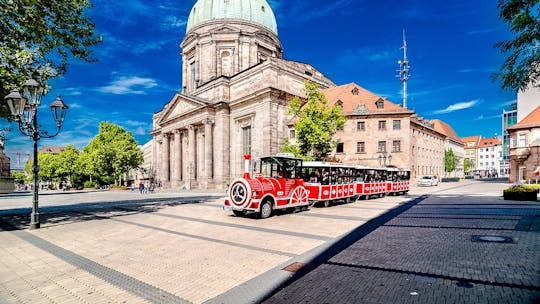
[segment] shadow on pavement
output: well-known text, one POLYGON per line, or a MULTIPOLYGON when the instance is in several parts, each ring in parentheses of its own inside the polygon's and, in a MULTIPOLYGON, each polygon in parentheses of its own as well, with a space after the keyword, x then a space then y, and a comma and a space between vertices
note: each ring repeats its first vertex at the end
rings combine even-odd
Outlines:
MULTIPOLYGON (((105 202, 83 203, 70 205, 41 207, 39 210, 40 215, 41 228, 80 222, 107 219, 112 217, 116 217, 141 213, 153 213, 170 206, 175 206, 185 204, 197 204, 212 199, 219 198, 214 196, 199 196, 197 197, 175 198, 154 198, 131 200, 118 201, 109 203, 105 202)), ((8 231, 29 229, 31 208, 16 208, 18 209, 0 210, 0 231, 8 231)))

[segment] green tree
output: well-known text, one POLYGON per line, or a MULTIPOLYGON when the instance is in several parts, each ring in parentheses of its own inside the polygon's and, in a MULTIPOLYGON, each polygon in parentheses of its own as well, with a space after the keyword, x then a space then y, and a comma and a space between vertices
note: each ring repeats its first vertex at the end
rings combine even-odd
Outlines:
MULTIPOLYGON (((44 182, 54 182, 58 181, 57 176, 55 171, 58 164, 53 154, 49 152, 38 152, 38 161, 39 167, 38 180, 44 182)), ((32 169, 33 165, 33 158, 25 164, 24 170, 27 176, 29 176, 31 181, 33 181, 33 173, 32 169)))
POLYGON ((299 150, 302 155, 296 155, 307 159, 322 160, 332 151, 337 144, 337 140, 333 140, 334 135, 338 129, 343 127, 345 123, 345 118, 339 105, 329 106, 326 98, 319 88, 317 84, 305 81, 305 92, 307 97, 307 101, 303 101, 296 97, 291 101, 290 105, 289 114, 295 117, 297 120, 294 126, 296 132, 299 150))
POLYGON ((44 84, 50 79, 65 74, 69 58, 77 58, 88 62, 97 61, 91 55, 91 47, 100 42, 102 38, 95 35, 94 30, 95 26, 87 15, 87 12, 92 6, 89 0, 64 0, 60 1, 34 0, 1 0, 0 5, 0 98, 0 117, 8 118, 8 110, 3 98, 11 89, 18 88, 27 78, 32 77, 44 84))
POLYGON ((465 172, 469 172, 472 168, 473 169, 472 163, 469 159, 465 158, 464 159, 464 170, 465 172))
POLYGON ((445 151, 444 159, 445 167, 445 172, 453 172, 457 166, 458 160, 454 153, 452 149, 449 149, 445 151))
POLYGON ((118 185, 121 179, 129 170, 139 168, 143 161, 142 151, 138 147, 138 145, 131 133, 126 131, 121 127, 109 122, 100 122, 99 134, 95 136, 83 150, 80 163, 82 165, 84 173, 94 178, 101 179, 111 178, 118 185))
POLYGON ((79 162, 79 157, 80 151, 72 145, 67 145, 65 149, 61 152, 55 156, 55 162, 57 163, 57 167, 55 169, 55 175, 62 181, 70 181, 72 185, 76 185, 75 181, 77 175, 80 175, 80 170, 78 166, 79 162))
POLYGON ((525 89, 530 86, 540 87, 540 7, 539 0, 499 0, 498 6, 500 18, 506 22, 515 36, 512 40, 501 41, 494 46, 504 53, 509 54, 498 72, 493 74, 493 79, 500 79, 502 82, 502 88, 516 91, 525 89))
POLYGON ((13 172, 12 175, 13 178, 15 178, 15 183, 19 185, 24 185, 26 181, 27 182, 30 181, 29 178, 27 178, 26 174, 21 172, 13 172))

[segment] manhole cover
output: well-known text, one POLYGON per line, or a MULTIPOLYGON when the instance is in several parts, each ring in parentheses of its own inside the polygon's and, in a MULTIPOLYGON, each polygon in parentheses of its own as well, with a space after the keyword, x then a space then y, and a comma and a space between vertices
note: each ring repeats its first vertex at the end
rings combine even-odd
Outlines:
POLYGON ((484 242, 503 243, 514 243, 513 239, 510 237, 505 236, 487 235, 474 235, 471 237, 471 241, 476 242, 484 242))
POLYGON ((291 264, 282 269, 283 270, 295 273, 305 266, 307 265, 305 263, 295 262, 291 264))

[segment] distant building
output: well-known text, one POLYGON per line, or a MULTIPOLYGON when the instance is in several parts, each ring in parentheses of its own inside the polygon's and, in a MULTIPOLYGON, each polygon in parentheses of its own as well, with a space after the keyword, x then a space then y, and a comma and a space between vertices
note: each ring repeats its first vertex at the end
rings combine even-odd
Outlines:
MULTIPOLYGON (((464 177, 464 161, 465 153, 464 144, 450 125, 438 119, 434 119, 436 120, 431 120, 435 130, 445 135, 446 137, 444 145, 445 151, 452 150, 457 160, 457 163, 454 171, 452 172, 445 173, 445 177, 464 177)), ((444 157, 443 159, 443 165, 444 163, 444 157)))
POLYGON ((471 137, 466 137, 461 139, 464 144, 465 153, 465 157, 463 158, 468 161, 469 165, 468 171, 464 173, 470 173, 470 171, 475 170, 477 166, 477 162, 478 156, 477 157, 478 150, 477 150, 479 143, 481 139, 481 136, 469 136, 471 137))
POLYGON ((510 181, 515 183, 520 182, 533 181, 540 180, 540 106, 538 106, 522 120, 515 125, 507 128, 510 136, 510 181))
POLYGON ((38 150, 39 153, 47 153, 54 154, 52 155, 58 154, 64 151, 65 149, 65 147, 55 146, 45 146, 47 147, 43 147, 38 150))
POLYGON ((503 110, 502 119, 502 157, 500 167, 500 176, 508 176, 509 172, 510 150, 510 137, 507 128, 516 124, 517 124, 517 102, 513 102, 510 106, 510 111, 503 110))
POLYGON ((478 162, 476 170, 477 170, 481 177, 492 176, 498 176, 502 174, 500 165, 502 158, 502 143, 500 139, 496 138, 484 138, 480 140, 478 147, 478 162))
MULTIPOLYGON (((441 176, 444 171, 444 143, 446 136, 435 129, 431 122, 418 117, 413 111, 404 108, 353 83, 321 90, 331 105, 337 104, 342 107, 342 111, 347 120, 343 130, 338 130, 334 137, 340 141, 333 154, 334 158, 345 163, 358 164, 377 167, 392 166, 406 168, 411 168, 411 180, 416 180, 419 176, 429 174, 441 176)), ((290 128, 292 140, 294 134, 291 123, 290 128)))
POLYGON ((152 151, 152 139, 143 145, 138 146, 139 150, 143 153, 143 163, 139 169, 133 169, 128 172, 125 179, 128 186, 132 184, 138 185, 140 182, 144 182, 151 183, 157 182, 156 177, 155 166, 153 162, 152 151))

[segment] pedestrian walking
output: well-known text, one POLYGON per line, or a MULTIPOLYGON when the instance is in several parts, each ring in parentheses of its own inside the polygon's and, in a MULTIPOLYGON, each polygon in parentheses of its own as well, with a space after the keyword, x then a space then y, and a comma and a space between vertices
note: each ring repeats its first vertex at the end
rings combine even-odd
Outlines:
POLYGON ((144 194, 145 188, 144 183, 142 182, 140 182, 139 186, 139 190, 140 194, 144 194))

